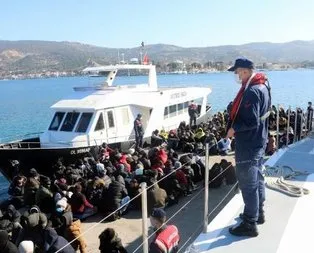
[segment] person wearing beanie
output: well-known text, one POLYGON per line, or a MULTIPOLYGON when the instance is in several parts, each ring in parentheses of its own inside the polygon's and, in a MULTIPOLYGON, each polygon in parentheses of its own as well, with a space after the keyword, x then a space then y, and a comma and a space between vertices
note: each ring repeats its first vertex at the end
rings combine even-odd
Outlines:
POLYGON ((28 240, 29 241, 23 241, 19 244, 18 248, 18 252, 21 253, 34 253, 34 244, 33 242, 28 240))
POLYGON ((166 214, 164 210, 159 208, 157 208, 152 211, 150 218, 151 225, 156 232, 155 238, 154 239, 150 245, 149 253, 157 253, 164 252, 177 253, 178 251, 178 246, 180 239, 179 231, 178 230, 176 226, 172 225, 166 225, 166 214))

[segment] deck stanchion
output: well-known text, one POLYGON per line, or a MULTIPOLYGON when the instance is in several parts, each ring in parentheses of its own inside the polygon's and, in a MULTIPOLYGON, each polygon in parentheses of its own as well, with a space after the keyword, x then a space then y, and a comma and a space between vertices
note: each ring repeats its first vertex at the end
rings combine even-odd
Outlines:
POLYGON ((207 233, 208 219, 208 211, 209 186, 209 145, 210 144, 206 143, 205 162, 205 184, 204 201, 204 218, 203 233, 207 233))
POLYGON ((276 139, 277 151, 279 148, 279 112, 280 106, 278 103, 277 107, 277 111, 276 124, 276 139))
POLYGON ((141 196, 142 214, 142 230, 143 248, 143 253, 148 253, 148 223, 147 204, 147 185, 144 181, 142 184, 141 182, 141 196))
POLYGON ((294 142, 298 141, 297 140, 297 124, 298 112, 298 108, 296 108, 295 113, 295 118, 294 133, 294 142))
POLYGON ((304 133, 305 131, 305 136, 307 136, 308 132, 308 123, 307 110, 305 110, 303 114, 304 120, 304 131, 305 129, 304 133))
POLYGON ((309 125, 309 129, 307 130, 312 131, 313 121, 313 110, 310 111, 309 119, 310 121, 308 125, 309 125))
POLYGON ((291 110, 291 106, 289 106, 288 112, 287 127, 286 143, 286 146, 290 145, 289 144, 289 137, 290 123, 290 118, 291 110))

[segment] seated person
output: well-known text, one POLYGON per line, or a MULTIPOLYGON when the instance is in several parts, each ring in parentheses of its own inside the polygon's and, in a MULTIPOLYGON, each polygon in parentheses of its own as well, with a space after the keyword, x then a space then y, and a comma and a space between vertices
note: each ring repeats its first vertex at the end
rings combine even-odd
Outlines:
POLYGON ((18 208, 22 207, 24 204, 24 189, 26 181, 27 180, 26 177, 18 175, 19 176, 14 177, 12 182, 8 190, 8 194, 10 195, 10 199, 9 202, 18 208))
POLYGON ((74 188, 74 190, 73 194, 69 200, 69 205, 70 203, 73 214, 73 217, 80 219, 85 219, 90 216, 94 215, 96 212, 96 210, 92 204, 90 204, 86 197, 82 192, 82 187, 81 185, 77 183, 74 188))
POLYGON ((177 150, 179 143, 179 139, 177 135, 175 130, 170 130, 168 137, 168 150, 173 149, 173 150, 177 150))
POLYGON ((54 205, 53 194, 51 190, 50 191, 51 182, 49 178, 47 177, 43 177, 39 188, 36 193, 35 198, 35 204, 40 207, 41 210, 46 213, 51 213, 53 209, 54 205))
POLYGON ((156 179, 155 178, 151 178, 149 182, 148 187, 152 185, 154 185, 148 190, 147 195, 147 205, 148 213, 150 213, 152 212, 154 208, 165 208, 167 201, 167 194, 165 190, 159 187, 159 185, 153 183, 156 183, 156 179))
POLYGON ((163 143, 163 139, 160 135, 159 137, 159 132, 160 131, 157 130, 153 131, 151 138, 151 147, 157 147, 159 146, 163 143))
POLYGON ((100 244, 99 249, 101 253, 113 252, 122 253, 127 253, 126 249, 123 246, 120 239, 114 229, 110 228, 106 228, 99 236, 100 244))

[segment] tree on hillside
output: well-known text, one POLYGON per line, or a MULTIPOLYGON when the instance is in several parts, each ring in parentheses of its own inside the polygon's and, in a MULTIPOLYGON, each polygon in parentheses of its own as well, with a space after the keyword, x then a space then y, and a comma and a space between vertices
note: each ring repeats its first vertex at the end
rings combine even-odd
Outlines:
POLYGON ((197 62, 193 62, 191 65, 193 69, 194 68, 198 69, 202 68, 202 65, 201 64, 197 62))

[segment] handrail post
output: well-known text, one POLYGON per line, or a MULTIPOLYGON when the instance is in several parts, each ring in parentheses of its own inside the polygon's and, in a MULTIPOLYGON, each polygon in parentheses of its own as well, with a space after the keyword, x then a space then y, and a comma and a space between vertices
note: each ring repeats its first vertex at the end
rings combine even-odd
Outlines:
POLYGON ((277 107, 277 111, 276 124, 276 139, 277 151, 279 148, 279 112, 280 106, 278 103, 277 107))
POLYGON ((304 124, 305 136, 307 136, 308 132, 308 122, 307 121, 308 119, 307 115, 307 111, 304 111, 303 114, 304 122, 303 120, 304 124))
POLYGON ((205 185, 204 202, 204 220, 203 229, 203 233, 207 233, 208 221, 208 211, 209 191, 209 145, 210 144, 206 143, 205 158, 205 185))
POLYGON ((290 145, 289 144, 289 137, 290 123, 290 118, 291 106, 289 106, 288 113, 287 128, 286 142, 286 146, 290 145))
POLYGON ((295 115, 295 119, 294 134, 294 142, 298 141, 297 140, 297 123, 298 113, 298 109, 296 106, 295 115))
POLYGON ((141 195, 142 221, 142 229, 143 247, 143 253, 148 253, 148 223, 147 204, 147 185, 144 181, 142 184, 141 182, 141 195))

